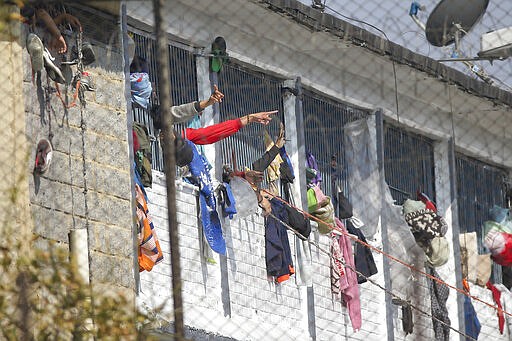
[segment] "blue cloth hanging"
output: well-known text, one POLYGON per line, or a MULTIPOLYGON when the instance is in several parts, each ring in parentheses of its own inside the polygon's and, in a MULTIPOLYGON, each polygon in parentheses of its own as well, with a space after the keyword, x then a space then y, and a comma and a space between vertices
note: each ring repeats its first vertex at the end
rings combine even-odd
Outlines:
POLYGON ((193 159, 189 165, 189 169, 192 176, 190 180, 192 184, 199 186, 200 206, 201 218, 203 226, 203 230, 207 241, 212 250, 220 254, 225 255, 226 253, 226 245, 223 237, 221 223, 216 208, 216 200, 213 186, 208 168, 208 163, 205 157, 199 153, 192 141, 185 141, 191 145, 193 152, 193 159))

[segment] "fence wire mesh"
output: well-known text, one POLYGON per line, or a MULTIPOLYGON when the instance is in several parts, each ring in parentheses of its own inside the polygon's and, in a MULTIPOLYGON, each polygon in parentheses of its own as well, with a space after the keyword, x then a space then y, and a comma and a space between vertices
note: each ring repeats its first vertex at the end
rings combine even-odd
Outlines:
POLYGON ((0 56, 5 73, 1 88, 5 132, 2 136, 3 239, 0 245, 0 340, 52 339, 331 340, 512 340, 512 218, 509 214, 511 202, 512 133, 512 3, 492 0, 350 1, 325 0, 61 1, 0 0, 0 56))

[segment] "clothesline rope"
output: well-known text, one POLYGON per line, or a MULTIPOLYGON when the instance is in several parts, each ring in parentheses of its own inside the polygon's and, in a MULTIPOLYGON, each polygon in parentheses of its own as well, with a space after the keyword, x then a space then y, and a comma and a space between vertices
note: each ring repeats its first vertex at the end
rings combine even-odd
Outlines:
MULTIPOLYGON (((336 260, 343 264, 347 268, 351 270, 358 275, 361 276, 371 283, 379 288, 389 295, 402 301, 407 303, 407 305, 421 313, 439 322, 450 329, 463 336, 467 339, 476 341, 478 340, 453 327, 449 324, 414 305, 399 296, 390 290, 384 287, 372 279, 366 276, 352 267, 346 263, 344 259, 334 256, 336 260)), ((282 224, 289 230, 301 238, 305 237, 288 224, 284 222, 280 219, 271 213, 269 215, 278 221, 282 224)), ((330 257, 331 253, 320 246, 317 242, 306 239, 309 244, 314 246, 320 251, 330 257)))
POLYGON ((335 230, 339 232, 353 240, 390 259, 422 275, 462 294, 491 308, 508 316, 512 317, 512 314, 498 307, 466 292, 465 290, 458 288, 411 265, 363 241, 356 237, 349 234, 336 226, 327 223, 318 218, 287 202, 279 196, 277 196, 265 189, 262 189, 262 191, 274 198, 295 209, 305 215, 309 218, 328 226, 333 230, 335 230))

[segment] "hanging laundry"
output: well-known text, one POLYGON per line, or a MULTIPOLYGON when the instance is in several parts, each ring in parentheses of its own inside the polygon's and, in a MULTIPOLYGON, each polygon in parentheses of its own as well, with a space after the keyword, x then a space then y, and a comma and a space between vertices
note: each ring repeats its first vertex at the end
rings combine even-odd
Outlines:
MULTIPOLYGON (((475 310, 472 304, 471 299, 468 295, 464 295, 464 306, 465 328, 465 333, 469 336, 476 340, 477 340, 481 330, 481 325, 479 321, 475 310)), ((465 280, 463 280, 463 285, 467 293, 469 294, 469 286, 465 280)), ((469 341, 472 339, 466 338, 467 341, 469 341)))
POLYGON ((308 151, 307 153, 306 151, 306 167, 314 170, 315 174, 313 178, 311 179, 311 183, 316 185, 322 182, 322 177, 319 170, 317 162, 315 158, 312 153, 308 151))
POLYGON ((136 212, 137 216, 138 248, 138 253, 139 271, 151 271, 154 266, 163 260, 163 254, 150 216, 143 190, 138 184, 135 184, 137 207, 136 212))
POLYGON ((209 244, 212 250, 220 254, 225 255, 226 251, 225 241, 222 233, 222 229, 219 217, 216 208, 216 198, 215 198, 213 186, 208 168, 208 163, 204 156, 199 153, 192 142, 186 141, 192 148, 193 152, 193 158, 189 165, 189 169, 192 176, 186 180, 199 187, 200 210, 204 233, 209 244))
POLYGON ((466 278, 469 282, 475 283, 477 277, 478 255, 478 251, 477 232, 467 232, 459 235, 459 241, 461 253, 462 278, 466 278))
POLYGON ((492 264, 491 255, 489 254, 486 254, 482 255, 477 255, 477 259, 476 278, 475 284, 476 284, 482 287, 486 286, 486 284, 489 280, 492 272, 492 264))
POLYGON ((149 79, 149 75, 146 73, 131 73, 130 76, 131 92, 132 98, 132 102, 137 105, 144 109, 147 109, 149 104, 149 99, 152 92, 152 88, 151 83, 149 79))
POLYGON ((492 259, 497 263, 503 266, 512 266, 512 225, 506 218, 508 215, 508 210, 505 209, 499 210, 499 207, 493 207, 490 211, 490 215, 500 221, 493 221, 489 220, 484 222, 484 245, 490 250, 492 259))
POLYGON ((417 194, 417 199, 425 204, 425 208, 437 213, 437 209, 436 206, 430 199, 426 194, 418 191, 417 194))
MULTIPOLYGON (((502 306, 503 310, 510 313, 512 310, 512 294, 508 288, 505 285, 501 284, 495 284, 494 286, 500 291, 501 295, 500 299, 502 306)), ((508 331, 509 334, 512 333, 512 317, 507 314, 505 314, 504 313, 508 331)))
POLYGON ((130 75, 131 93, 132 103, 144 109, 148 109, 150 99, 153 89, 149 78, 148 71, 149 69, 147 61, 141 56, 135 55, 130 66, 130 75))
POLYGON ((219 200, 221 204, 224 217, 229 216, 230 219, 233 219, 233 216, 237 213, 235 197, 233 195, 230 184, 226 182, 223 182, 219 189, 219 200))
POLYGON ((295 272, 292 261, 291 252, 288 238, 287 229, 280 221, 288 224, 288 214, 284 204, 276 198, 272 198, 270 201, 272 215, 267 216, 265 220, 265 250, 267 275, 272 278, 278 283, 281 283, 289 279, 295 272))
POLYGON ((308 201, 308 209, 310 214, 317 218, 318 230, 321 234, 328 234, 332 230, 332 226, 334 223, 334 206, 332 205, 331 198, 325 195, 320 188, 319 185, 312 185, 308 189, 307 195, 308 201))
POLYGON ((339 230, 344 231, 343 236, 336 232, 331 232, 331 289, 334 295, 343 301, 348 310, 353 330, 356 331, 360 329, 362 324, 359 288, 357 281, 357 275, 355 271, 355 265, 351 241, 346 235, 347 231, 342 223, 339 219, 335 218, 336 225, 339 230))
POLYGON ((500 334, 503 334, 504 329, 505 319, 501 302, 501 293, 489 280, 486 285, 486 286, 492 293, 493 299, 499 309, 500 310, 497 310, 498 323, 500 334))
POLYGON ((426 208, 425 204, 419 201, 414 201, 407 198, 403 205, 405 220, 411 228, 411 231, 418 243, 426 243, 435 237, 441 237, 446 234, 448 227, 444 219, 433 211, 426 208))
MULTIPOLYGON (((450 328, 449 327, 451 323, 448 312, 446 303, 449 295, 449 288, 444 284, 430 278, 428 279, 431 301, 431 307, 433 327, 436 341, 449 341, 450 328), (444 324, 440 322, 441 320, 444 324)), ((440 277, 433 267, 427 267, 427 272, 432 276, 439 279, 440 277)))
POLYGON ((401 306, 402 314, 402 324, 403 332, 404 330, 406 336, 413 333, 414 325, 411 303, 398 298, 393 298, 392 300, 392 304, 396 305, 401 306))
POLYGON ((141 180, 145 187, 151 188, 152 184, 152 157, 151 140, 148 131, 147 127, 139 123, 134 122, 132 127, 133 143, 133 149, 136 167, 137 172, 138 171, 141 180))
MULTIPOLYGON (((354 254, 355 262, 355 268, 361 274, 357 274, 357 278, 359 284, 367 282, 367 278, 377 273, 378 271, 370 248, 356 241, 355 246, 354 254)), ((368 243, 364 235, 360 229, 354 226, 353 222, 349 218, 346 222, 346 226, 348 233, 352 234, 358 237, 358 239, 365 243, 368 243)))

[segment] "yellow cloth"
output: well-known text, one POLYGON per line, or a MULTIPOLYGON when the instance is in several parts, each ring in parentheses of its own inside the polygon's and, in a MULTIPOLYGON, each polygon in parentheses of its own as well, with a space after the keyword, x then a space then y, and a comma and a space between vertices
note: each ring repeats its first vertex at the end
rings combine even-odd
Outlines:
MULTIPOLYGON (((277 187, 276 181, 280 178, 280 165, 283 161, 280 155, 278 153, 267 169, 267 180, 269 183, 269 190, 275 195, 279 195, 279 191, 277 187)), ((264 142, 266 147, 266 151, 270 150, 274 144, 274 142, 267 131, 265 129, 264 136, 264 142)))

